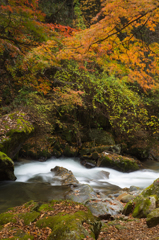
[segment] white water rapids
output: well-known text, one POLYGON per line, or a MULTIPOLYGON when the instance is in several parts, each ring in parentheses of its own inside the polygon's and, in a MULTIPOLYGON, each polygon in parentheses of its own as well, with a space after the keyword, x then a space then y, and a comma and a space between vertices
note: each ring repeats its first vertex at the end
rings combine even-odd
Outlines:
POLYGON ((104 187, 105 183, 109 183, 118 186, 122 188, 133 186, 144 188, 150 185, 153 181, 159 177, 159 168, 156 170, 146 169, 137 171, 130 173, 124 173, 108 168, 97 168, 87 169, 83 166, 78 161, 71 158, 66 158, 60 159, 52 158, 44 162, 33 161, 31 162, 25 163, 15 166, 15 174, 17 178, 16 182, 28 182, 26 181, 32 182, 35 178, 39 178, 44 182, 48 182, 55 187, 59 183, 53 180, 53 174, 50 170, 56 166, 60 166, 72 171, 74 175, 80 183, 85 183, 95 187, 104 187), (104 175, 102 171, 110 172, 109 179, 104 175))
POLYGON ((23 204, 28 201, 32 200, 37 201, 46 201, 54 199, 64 199, 68 191, 70 191, 70 186, 61 186, 60 180, 54 177, 54 173, 49 171, 56 166, 60 166, 71 170, 80 183, 90 184, 96 191, 106 195, 121 191, 120 188, 123 188, 133 186, 144 188, 150 185, 153 181, 159 177, 159 163, 154 163, 150 162, 150 167, 156 170, 146 169, 130 173, 124 173, 107 168, 96 168, 88 169, 80 164, 79 159, 67 158, 59 159, 55 158, 51 158, 45 162, 32 161, 28 161, 21 163, 15 163, 15 174, 17 178, 16 182, 8 181, 0 182, 0 213, 5 211, 9 208, 23 204), (107 174, 104 172, 109 172, 109 178, 107 178, 107 174))

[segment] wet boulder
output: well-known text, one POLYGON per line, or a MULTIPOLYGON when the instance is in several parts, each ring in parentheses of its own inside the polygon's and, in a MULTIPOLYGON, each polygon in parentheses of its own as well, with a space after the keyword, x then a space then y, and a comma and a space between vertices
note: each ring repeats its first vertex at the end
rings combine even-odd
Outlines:
POLYGON ((16 178, 14 174, 14 163, 5 153, 1 152, 0 153, 0 181, 8 180, 12 180, 12 181, 16 180, 16 178))
POLYGON ((116 154, 117 153, 112 153, 104 151, 101 155, 97 162, 97 166, 103 167, 107 167, 115 169, 119 171, 126 172, 130 172, 138 170, 142 168, 142 163, 139 161, 135 159, 128 157, 116 154))
POLYGON ((56 166, 55 168, 51 169, 51 173, 52 172, 54 173, 54 177, 56 180, 56 178, 60 180, 62 186, 63 185, 75 185, 79 184, 78 180, 75 177, 72 172, 73 171, 71 171, 67 169, 62 167, 56 166))

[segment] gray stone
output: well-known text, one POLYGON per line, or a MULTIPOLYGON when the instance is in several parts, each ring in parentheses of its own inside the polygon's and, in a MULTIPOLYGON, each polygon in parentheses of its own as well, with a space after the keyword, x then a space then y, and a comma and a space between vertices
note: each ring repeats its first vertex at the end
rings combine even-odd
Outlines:
POLYGON ((107 219, 111 216, 121 213, 123 209, 123 205, 118 201, 107 198, 104 200, 90 200, 85 203, 86 205, 91 211, 93 215, 102 219, 107 219))
POLYGON ((90 199, 97 199, 97 195, 91 186, 90 186, 86 184, 81 184, 76 187, 72 187, 71 191, 66 195, 66 199, 69 199, 75 201, 75 202, 84 203, 90 199))

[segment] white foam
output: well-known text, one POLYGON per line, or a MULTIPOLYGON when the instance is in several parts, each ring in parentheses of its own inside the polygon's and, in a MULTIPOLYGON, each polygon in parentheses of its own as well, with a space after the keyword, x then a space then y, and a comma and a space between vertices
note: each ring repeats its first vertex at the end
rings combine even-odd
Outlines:
POLYGON ((52 158, 44 162, 33 161, 29 163, 24 163, 18 166, 15 166, 15 174, 17 178, 16 182, 17 181, 21 182, 25 182, 34 177, 38 175, 42 177, 44 181, 50 182, 52 177, 50 170, 56 166, 60 166, 72 171, 73 173, 80 183, 87 183, 93 186, 95 180, 97 185, 102 186, 104 182, 108 182, 112 184, 116 185, 122 188, 132 186, 132 185, 145 188, 151 184, 155 179, 159 177, 159 170, 157 171, 146 169, 129 173, 124 173, 108 168, 97 168, 87 169, 83 166, 77 161, 73 159, 69 158, 65 158, 61 159, 52 158), (110 173, 109 179, 104 175, 103 175, 101 171, 105 171, 110 173))

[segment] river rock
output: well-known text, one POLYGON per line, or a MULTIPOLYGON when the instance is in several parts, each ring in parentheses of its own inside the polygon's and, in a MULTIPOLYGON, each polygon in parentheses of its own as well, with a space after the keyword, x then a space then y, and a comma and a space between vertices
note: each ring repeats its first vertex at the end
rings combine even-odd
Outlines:
POLYGON ((111 198, 106 198, 105 200, 101 199, 94 199, 90 200, 85 203, 86 205, 91 211, 93 215, 100 218, 101 219, 109 219, 111 215, 112 216, 121 213, 123 209, 123 205, 120 202, 120 201, 109 199, 111 198))
POLYGON ((7 155, 2 152, 0 152, 0 181, 8 180, 12 180, 12 181, 16 180, 16 178, 14 174, 14 163, 7 155))
POLYGON ((75 185, 79 184, 78 180, 75 177, 72 172, 73 171, 71 171, 67 169, 62 167, 57 166, 54 168, 50 170, 55 174, 55 177, 59 178, 61 182, 62 185, 68 185, 72 184, 75 185))
POLYGON ((75 201, 75 202, 84 203, 90 199, 97 199, 97 195, 95 191, 94 191, 92 187, 86 184, 81 184, 75 187, 72 187, 69 193, 66 195, 66 199, 69 199, 75 201))
POLYGON ((148 227, 153 227, 159 224, 159 208, 154 209, 153 212, 152 210, 150 214, 148 214, 146 221, 148 227))

